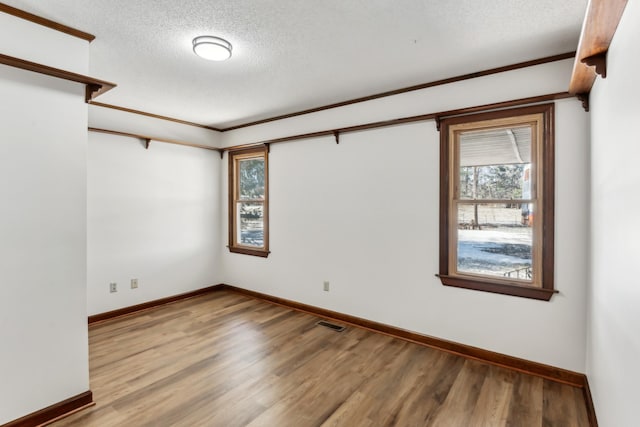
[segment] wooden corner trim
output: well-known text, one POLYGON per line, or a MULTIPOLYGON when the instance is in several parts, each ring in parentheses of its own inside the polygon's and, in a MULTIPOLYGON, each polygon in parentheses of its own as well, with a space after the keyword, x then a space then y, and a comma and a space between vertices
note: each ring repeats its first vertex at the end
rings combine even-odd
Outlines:
POLYGON ((199 296, 216 291, 222 288, 220 284, 211 286, 188 292, 147 302, 102 313, 89 316, 88 321, 89 325, 123 316, 145 311, 156 307, 199 296))
POLYGON ((585 374, 584 380, 583 393, 590 427, 598 427, 598 424, 594 404, 587 377, 585 374))
POLYGON ((0 11, 17 17, 55 30, 81 39, 91 42, 95 39, 94 35, 82 31, 59 23, 36 15, 17 8, 12 7, 3 3, 0 3, 0 11))
POLYGON ((61 79, 86 85, 86 101, 88 101, 116 87, 116 84, 84 75, 52 67, 18 58, 2 54, 0 54, 0 64, 2 64, 21 69, 46 75, 61 79))
POLYGON ((94 106, 111 109, 117 110, 133 114, 141 115, 158 119, 182 124, 206 129, 214 131, 220 131, 220 129, 210 126, 175 118, 156 114, 139 110, 132 109, 115 105, 103 103, 93 101, 89 103, 94 106))
POLYGON ((3 425, 0 427, 30 427, 44 425, 65 417, 86 408, 94 405, 92 392, 90 390, 72 397, 10 422, 3 425))
POLYGON ((518 285, 513 283, 503 283, 486 279, 476 280, 468 278, 438 274, 443 285, 448 286, 481 291, 500 294, 504 295, 520 297, 545 301, 549 301, 554 294, 559 291, 548 289, 522 285, 518 285))
POLYGON ((491 364, 581 388, 585 387, 586 381, 586 375, 579 373, 503 354, 418 333, 365 319, 297 302, 224 284, 220 284, 216 289, 218 291, 227 290, 321 317, 363 328, 408 341, 444 351, 468 358, 491 364))
POLYGON ((569 92, 574 95, 589 93, 596 79, 596 73, 606 76, 606 54, 626 6, 627 0, 591 0, 584 21, 576 55, 569 87, 569 92), (596 69, 591 68, 595 65, 596 69))
POLYGON ((248 255, 266 258, 269 256, 270 252, 271 251, 259 249, 254 249, 236 246, 228 246, 230 252, 233 253, 248 255))

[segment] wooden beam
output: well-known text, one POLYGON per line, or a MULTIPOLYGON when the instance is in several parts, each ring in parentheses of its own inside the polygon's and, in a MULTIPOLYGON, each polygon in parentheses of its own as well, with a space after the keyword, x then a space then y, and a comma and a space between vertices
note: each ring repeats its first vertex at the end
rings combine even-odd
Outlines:
POLYGON ((58 420, 79 411, 95 405, 92 392, 89 390, 42 409, 10 422, 2 425, 2 427, 25 427, 46 425, 56 420, 58 420))
POLYGON ((623 13, 627 0, 590 0, 582 29, 582 30, 569 87, 569 92, 574 95, 585 94, 589 93, 595 81, 596 73, 601 74, 603 78, 606 77, 606 54, 623 13))

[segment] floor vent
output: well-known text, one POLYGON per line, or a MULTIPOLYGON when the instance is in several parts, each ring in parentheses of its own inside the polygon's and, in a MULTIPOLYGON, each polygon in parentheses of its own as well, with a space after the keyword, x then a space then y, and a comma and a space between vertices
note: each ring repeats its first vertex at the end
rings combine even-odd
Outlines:
POLYGON ((329 328, 338 332, 341 332, 345 330, 345 328, 346 327, 335 324, 322 320, 324 321, 319 321, 315 324, 321 326, 323 326, 329 328))

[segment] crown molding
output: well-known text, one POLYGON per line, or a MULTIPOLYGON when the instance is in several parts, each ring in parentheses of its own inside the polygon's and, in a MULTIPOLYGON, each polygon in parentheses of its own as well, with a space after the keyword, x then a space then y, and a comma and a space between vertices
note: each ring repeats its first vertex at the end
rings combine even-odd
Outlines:
POLYGON ((563 60, 573 58, 577 52, 573 51, 513 64, 484 70, 424 83, 353 99, 348 100, 287 114, 272 117, 225 128, 219 129, 223 132, 229 131, 298 116, 349 105, 405 93, 409 92, 457 82, 514 70, 563 60))
POLYGON ((82 31, 65 25, 42 17, 8 5, 0 2, 0 11, 37 24, 43 26, 47 27, 66 34, 91 42, 95 39, 94 35, 82 31))

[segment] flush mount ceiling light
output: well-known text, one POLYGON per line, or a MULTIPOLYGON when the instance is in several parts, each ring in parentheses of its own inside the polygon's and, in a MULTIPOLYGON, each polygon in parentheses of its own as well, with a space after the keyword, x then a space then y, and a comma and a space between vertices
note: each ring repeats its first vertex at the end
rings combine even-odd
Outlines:
POLYGON ((212 36, 200 36, 193 39, 193 50, 195 54, 204 59, 215 61, 223 61, 229 59, 232 53, 232 45, 227 41, 221 38, 212 36))

